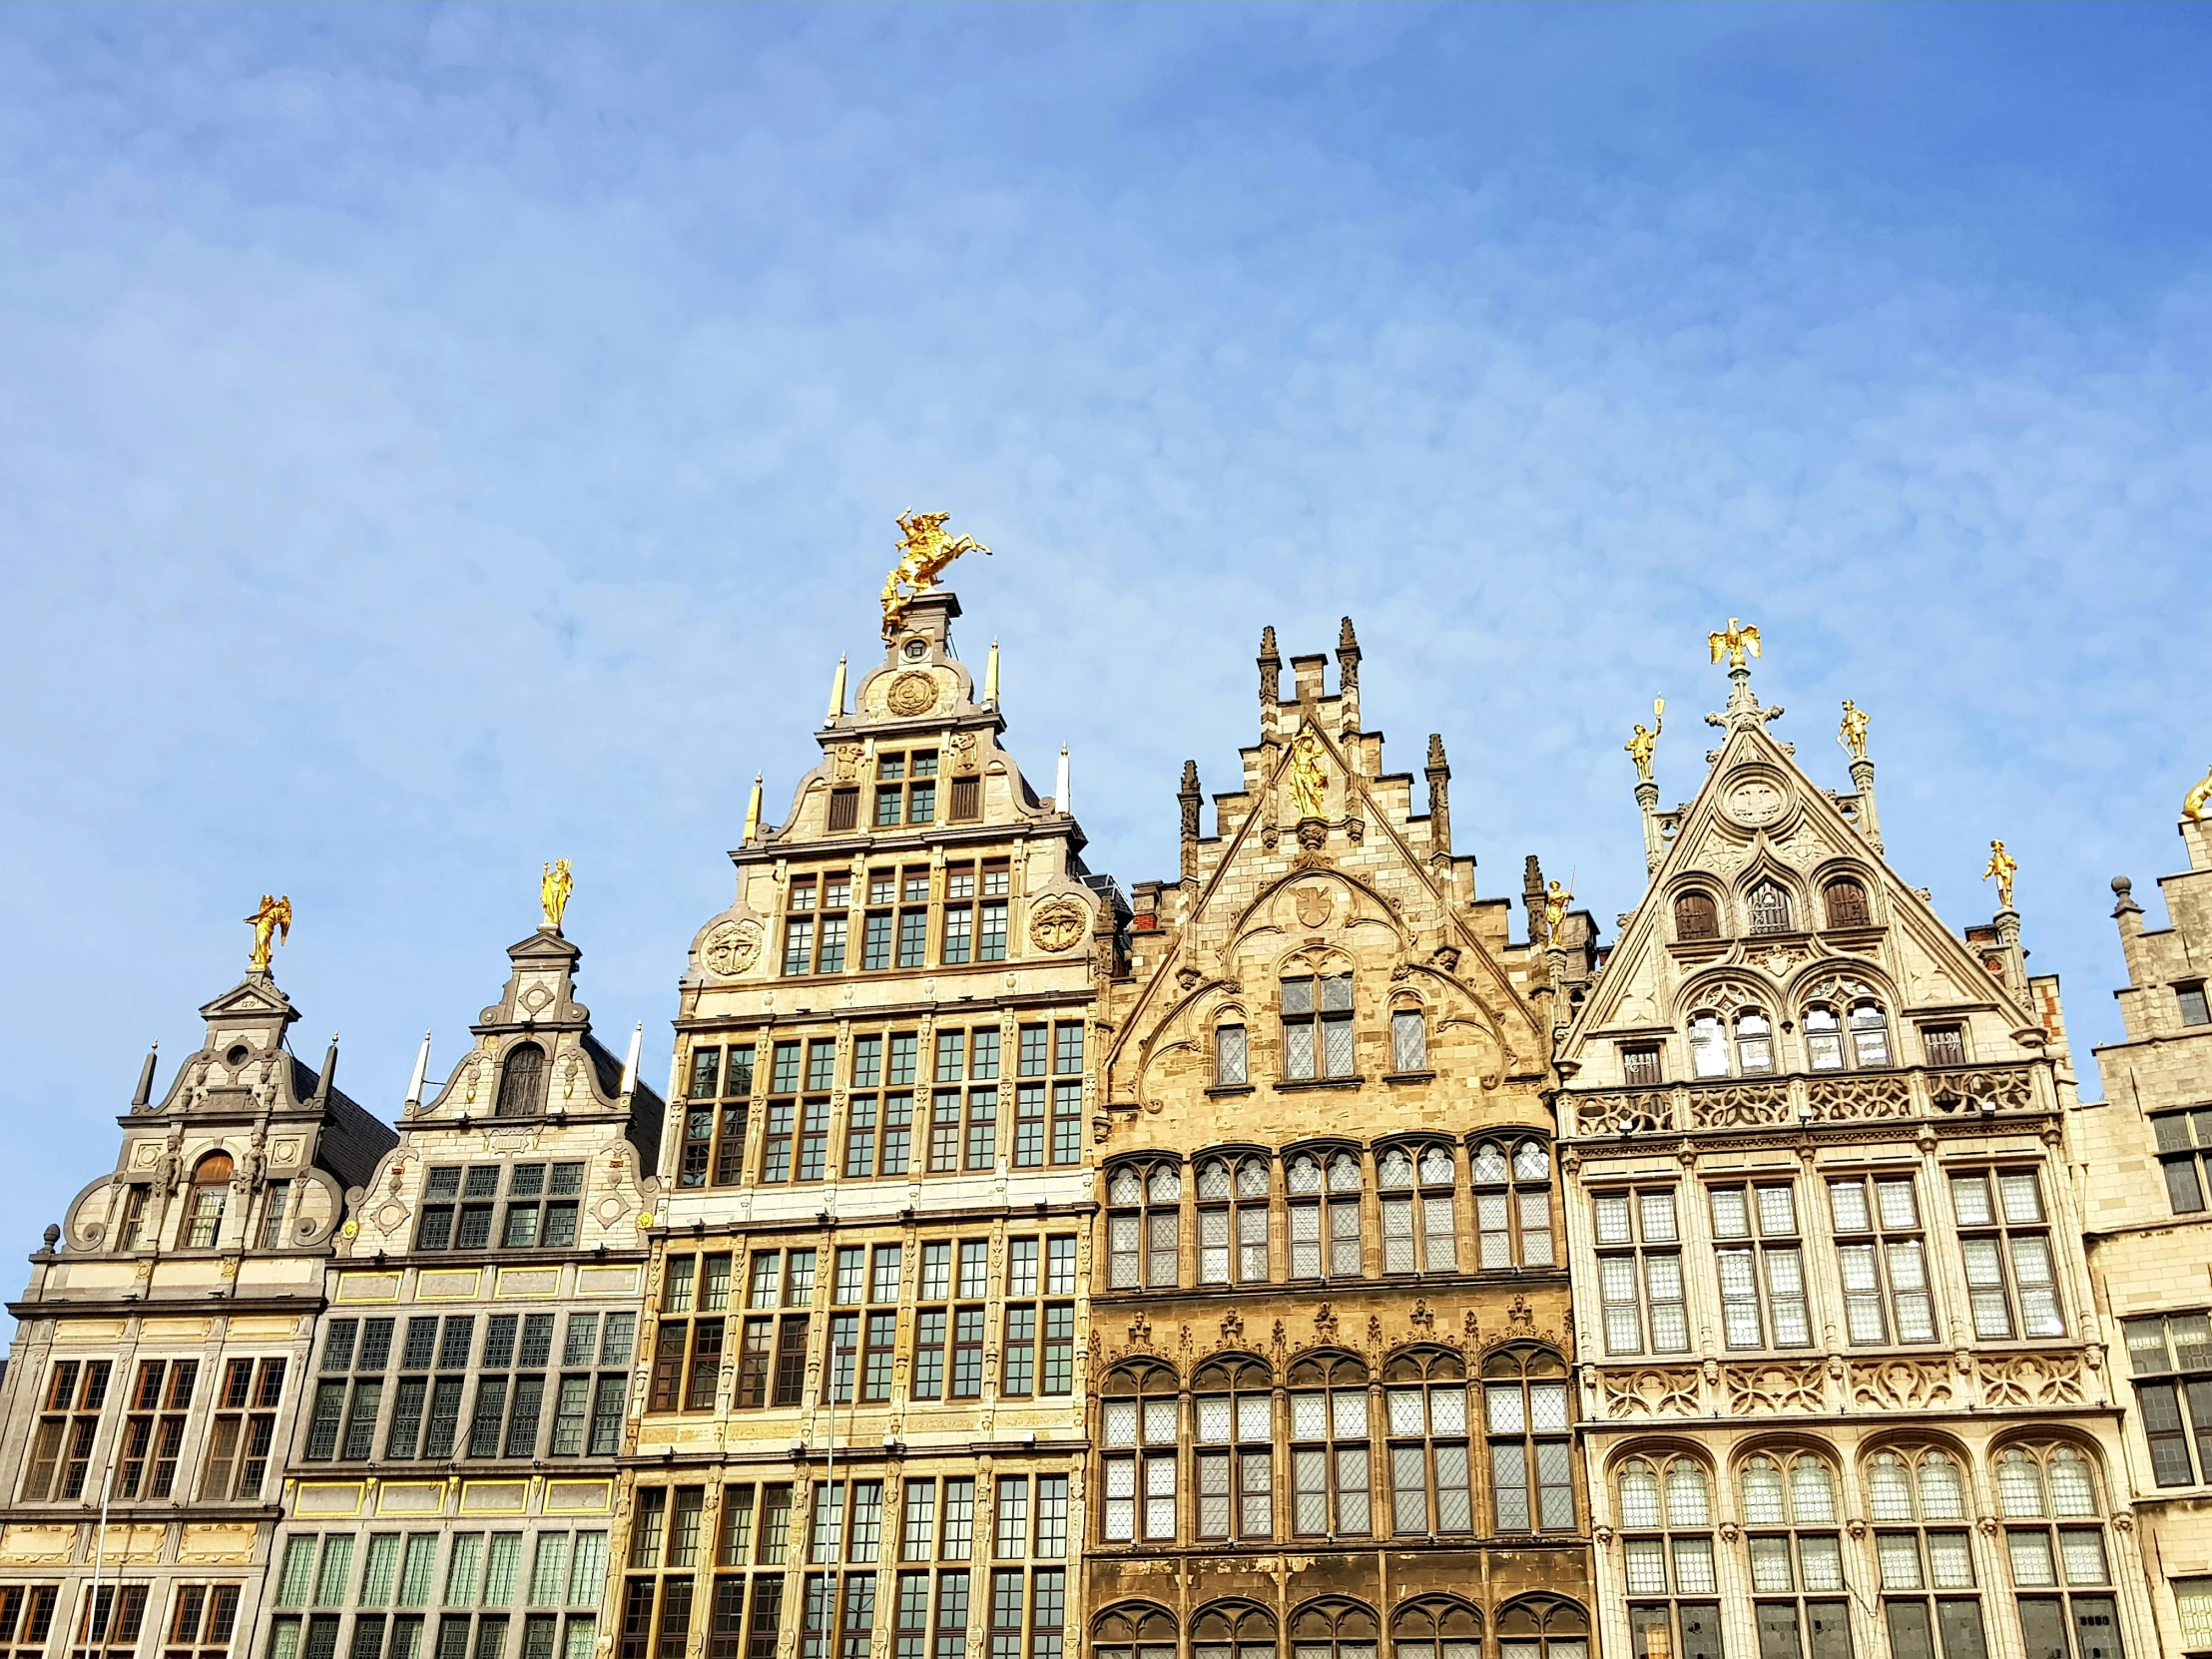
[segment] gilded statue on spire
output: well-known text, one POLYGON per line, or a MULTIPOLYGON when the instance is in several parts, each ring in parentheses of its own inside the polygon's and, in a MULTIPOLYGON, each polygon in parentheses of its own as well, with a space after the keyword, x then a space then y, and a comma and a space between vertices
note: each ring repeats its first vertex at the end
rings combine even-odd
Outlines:
POLYGON ((1547 943, 1559 944, 1563 922, 1573 895, 1568 887, 1555 878, 1549 882, 1545 893, 1544 914, 1547 943))
POLYGON ((943 528, 949 512, 908 512, 896 519, 902 531, 899 562, 888 575, 881 594, 884 640, 894 638, 908 605, 923 592, 938 585, 941 571, 963 553, 975 551, 989 555, 992 550, 968 536, 947 537, 943 528))
POLYGON ((2013 907, 2013 884, 2018 862, 2008 854, 2002 839, 1992 839, 1990 857, 1981 878, 1996 880, 1999 909, 2008 910, 2013 907))
POLYGON ((2185 797, 2182 807, 2182 816, 2187 821, 2201 823, 2212 817, 2212 770, 2208 770, 2207 776, 2190 790, 2185 797))
POLYGON ((1838 737, 1839 744, 1845 747, 1854 761, 1868 760, 1867 749, 1869 717, 1865 711, 1858 708, 1852 700, 1846 698, 1842 705, 1842 717, 1838 737))
POLYGON ((565 908, 573 887, 571 862, 563 858, 544 864, 541 879, 542 928, 560 933, 565 908))
POLYGON ((1289 767, 1289 785, 1293 805, 1300 820, 1323 817, 1327 775, 1323 745, 1310 729, 1302 732, 1292 746, 1289 767))
POLYGON ((264 893, 256 911, 245 919, 254 929, 254 940, 249 966, 251 972, 266 974, 271 970, 273 939, 277 943, 287 942, 292 913, 288 895, 276 896, 264 893))
POLYGON ((1653 760, 1656 741, 1663 731, 1664 699, 1654 699, 1654 725, 1648 729, 1640 723, 1635 723, 1632 737, 1624 747, 1631 757, 1636 768, 1639 783, 1653 783, 1653 760))
POLYGON ((1713 632, 1709 636, 1712 663, 1721 664, 1725 654, 1728 667, 1732 672, 1746 668, 1746 654, 1756 657, 1761 655, 1759 631, 1756 626, 1741 623, 1732 616, 1726 630, 1713 632))

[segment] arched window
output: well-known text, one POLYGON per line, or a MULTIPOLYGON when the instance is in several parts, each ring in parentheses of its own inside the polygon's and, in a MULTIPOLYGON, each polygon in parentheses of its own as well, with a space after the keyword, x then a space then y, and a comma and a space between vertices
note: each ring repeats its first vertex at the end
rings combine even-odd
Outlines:
POLYGON ((1679 941, 1691 941, 1715 938, 1719 934, 1717 906, 1713 896, 1701 891, 1683 893, 1674 901, 1675 932, 1679 941))
POLYGON ((1810 1452, 1779 1452, 1750 1456, 1741 1470, 1742 1509, 1753 1591, 1759 1598, 1755 1611, 1761 1634, 1761 1651, 1824 1654, 1848 1650, 1848 1608, 1838 1526, 1841 1519, 1834 1468, 1810 1452))
POLYGON ((1455 1597, 1431 1596, 1403 1603, 1391 1614, 1392 1659, 1481 1659, 1481 1617, 1476 1609, 1455 1597))
POLYGON ((1869 924, 1871 917, 1866 890, 1856 879, 1839 878, 1827 884, 1823 892, 1827 927, 1834 929, 1861 927, 1869 924))
POLYGON ((1287 1167, 1292 1278, 1356 1279, 1363 1275, 1361 1228, 1361 1168, 1358 1156, 1348 1151, 1325 1155, 1308 1153, 1294 1157, 1287 1167))
POLYGON ((546 1053, 536 1042, 525 1041, 517 1044, 508 1051, 504 1059, 495 1107, 495 1116, 503 1118, 539 1115, 544 1111, 547 1088, 546 1053))
POLYGON ((1760 881, 1751 891, 1747 906, 1752 934, 1759 934, 1789 931, 1792 925, 1791 901, 1788 892, 1772 878, 1760 881))
POLYGON ((234 1176, 234 1161, 228 1153, 214 1152, 201 1159, 194 1169, 186 1225, 186 1243, 189 1248, 213 1248, 218 1244, 230 1186, 234 1176))
POLYGON ((1571 1416, 1565 1363, 1546 1350, 1529 1350, 1496 1354, 1483 1364, 1482 1384, 1483 1427, 1487 1437, 1493 1532, 1531 1531, 1573 1531, 1575 1520, 1568 1436, 1571 1416))
POLYGON ((1170 1368, 1150 1362, 1138 1362, 1111 1372, 1104 1384, 1100 1409, 1102 1488, 1101 1538, 1110 1543, 1127 1543, 1138 1539, 1173 1541, 1176 1535, 1177 1382, 1170 1368))
POLYGON ((1378 1157, 1384 1273, 1457 1271, 1454 1196, 1456 1176, 1453 1154, 1447 1145, 1433 1144, 1388 1148, 1378 1157))
POLYGON ((1716 1596, 1710 1484, 1704 1466, 1685 1454, 1654 1458, 1634 1457, 1621 1466, 1616 1484, 1633 1655, 1678 1655, 1686 1659, 1720 1655, 1717 1602, 1697 1598, 1716 1596))
POLYGON ((1735 1028, 1738 1069, 1742 1075, 1749 1076, 1771 1074, 1774 1070, 1774 1055, 1771 1023, 1762 1012, 1747 1009, 1736 1015, 1735 1028))
POLYGON ((1092 1646, 1093 1659, 1176 1659, 1177 1635, 1174 1617, 1162 1609, 1142 1603, 1129 1603, 1107 1609, 1094 1620, 1092 1646))
POLYGON ((1273 1659, 1276 1652, 1276 1624, 1272 1613, 1249 1602, 1222 1602, 1200 1610, 1192 1622, 1193 1659, 1273 1659))
POLYGON ((1479 1270, 1554 1266, 1555 1256, 1551 1225, 1548 1149, 1543 1142, 1528 1138, 1508 1147, 1497 1140, 1477 1143, 1470 1160, 1475 1202, 1479 1270))
POLYGON ((1973 1567, 1962 1471, 1952 1455, 1938 1447, 1881 1450, 1869 1459, 1865 1470, 1870 1514, 1876 1526, 1876 1555, 1884 1618, 1893 1653, 1985 1652, 1984 1622, 1973 1567))
POLYGON ((1498 1659, 1587 1659, 1590 1651, 1588 1616, 1578 1604, 1558 1598, 1538 1595, 1522 1598, 1499 1610, 1496 1623, 1498 1659))
POLYGON ((1294 1614, 1292 1622, 1292 1651, 1300 1659, 1377 1659, 1379 1625, 1373 1610, 1359 1603, 1332 1597, 1308 1603, 1294 1614))
POLYGON ((1463 1364, 1455 1354, 1420 1351, 1393 1359, 1385 1372, 1385 1411, 1389 1445, 1392 1532, 1404 1536, 1470 1532, 1474 1529, 1469 1450, 1468 1397, 1463 1364))
POLYGON ((1281 983, 1281 1009, 1284 1038, 1284 1077, 1290 1081, 1347 1078, 1354 1076, 1353 977, 1348 973, 1286 977, 1281 983))
POLYGON ((1108 1174, 1108 1231, 1109 1289, 1172 1288, 1178 1284, 1181 1177, 1180 1166, 1174 1161, 1121 1164, 1108 1174))
POLYGON ((1718 1015, 1711 1012, 1700 1012, 1692 1016, 1689 1027, 1689 1039, 1694 1077, 1701 1079, 1729 1076, 1730 1062, 1727 1034, 1718 1015))
POLYGON ((1201 1284, 1264 1283, 1269 1279, 1269 1164, 1262 1156, 1248 1156, 1240 1159, 1210 1158, 1198 1168, 1199 1276, 1201 1284))
POLYGON ((2062 1443, 2005 1447, 1995 1462, 1997 1506, 2005 1525, 2005 1549, 2023 1639, 2027 1653, 2065 1652, 2069 1629, 2079 1655, 2120 1653, 2109 1557, 2095 1475, 2088 1459, 2075 1447, 2062 1443))
POLYGON ((1372 1530, 1368 1373, 1358 1359, 1324 1354, 1301 1360, 1291 1371, 1289 1399, 1295 1531, 1300 1536, 1367 1536, 1372 1530))
POLYGON ((1197 1500, 1195 1536, 1203 1540, 1265 1540, 1274 1537, 1272 1467, 1274 1432, 1272 1379, 1267 1368, 1256 1361, 1239 1359, 1212 1363, 1201 1369, 1194 1382, 1197 1500))

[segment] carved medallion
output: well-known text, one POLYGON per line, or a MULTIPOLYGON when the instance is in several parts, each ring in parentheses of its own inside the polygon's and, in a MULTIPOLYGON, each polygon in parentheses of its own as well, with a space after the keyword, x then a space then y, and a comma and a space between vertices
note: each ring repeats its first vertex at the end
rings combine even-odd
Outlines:
POLYGON ((1330 919, 1334 909, 1333 896, 1326 887, 1310 884, 1297 889, 1294 895, 1294 905, 1299 919, 1307 928, 1318 928, 1330 919))
POLYGON ((934 709, 938 700, 938 691, 935 681, 926 673, 908 672, 900 675, 894 680, 886 695, 886 705, 894 715, 910 718, 926 715, 934 709))
POLYGON ((1073 898, 1063 895, 1047 900, 1032 913, 1029 931, 1031 942, 1043 951, 1055 953, 1069 949, 1083 936, 1088 919, 1083 907, 1073 898))
POLYGON ((1786 796, 1775 784, 1760 778, 1751 778, 1737 784, 1725 798, 1723 810, 1729 819, 1742 826, 1755 828, 1773 824, 1782 817, 1788 805, 1786 796))
POLYGON ((749 921, 726 920, 711 930, 702 948, 701 957, 710 970, 719 975, 732 976, 746 972, 758 957, 761 945, 761 931, 757 923, 749 921))

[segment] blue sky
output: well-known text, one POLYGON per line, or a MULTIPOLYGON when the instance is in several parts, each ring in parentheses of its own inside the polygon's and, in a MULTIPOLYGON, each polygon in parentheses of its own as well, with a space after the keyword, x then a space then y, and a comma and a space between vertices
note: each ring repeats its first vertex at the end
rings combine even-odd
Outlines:
POLYGON ((1758 685, 1817 778, 1846 783, 1834 712, 1845 695, 1869 708, 1891 854, 1955 925, 1988 915, 1987 838, 2011 842, 2034 969, 2063 972, 2079 1049, 2115 1035, 2109 877, 2174 868, 2176 804, 2212 756, 2203 710, 2212 351, 2212 22, 2200 8, 1283 9, 10 8, 0 16, 0 550, 9 590, 0 835, 12 1250, 108 1164, 145 1042, 189 1053, 199 1004, 237 979, 258 894, 288 891, 299 920, 278 965, 309 1058, 343 1031, 342 1086, 389 1116, 426 1025, 451 1057, 529 926, 540 860, 574 858, 584 993, 611 1042, 642 1018, 660 1079, 685 940, 722 903, 752 773, 788 800, 840 650, 866 659, 899 508, 940 505, 998 552, 958 568, 967 656, 1001 636, 1010 740, 1035 777, 1068 742, 1094 863, 1128 880, 1173 872, 1180 762, 1223 788, 1251 731, 1258 630, 1318 651, 1349 611, 1367 648, 1365 708, 1408 769, 1432 729, 1450 745, 1457 834, 1497 893, 1536 850, 1608 924, 1641 890, 1627 725, 1665 695, 1664 795, 1688 799, 1723 686, 1702 636, 1734 614, 1765 631, 1758 685))

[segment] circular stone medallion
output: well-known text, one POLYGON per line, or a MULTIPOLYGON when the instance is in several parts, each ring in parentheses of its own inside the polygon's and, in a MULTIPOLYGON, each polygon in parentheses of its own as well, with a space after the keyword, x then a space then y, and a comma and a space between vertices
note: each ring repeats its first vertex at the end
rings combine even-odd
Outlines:
POLYGON ((938 691, 934 680, 926 673, 910 672, 899 675, 892 683, 886 696, 887 707, 895 715, 912 718, 928 714, 937 705, 938 691))

